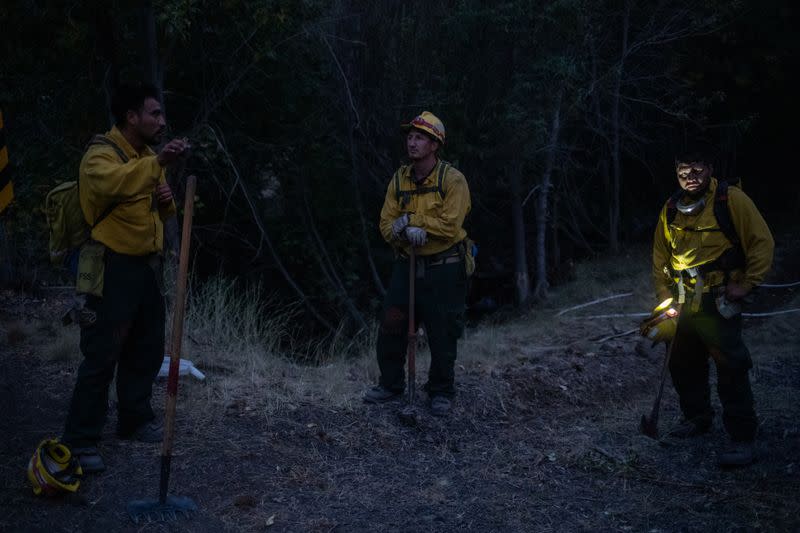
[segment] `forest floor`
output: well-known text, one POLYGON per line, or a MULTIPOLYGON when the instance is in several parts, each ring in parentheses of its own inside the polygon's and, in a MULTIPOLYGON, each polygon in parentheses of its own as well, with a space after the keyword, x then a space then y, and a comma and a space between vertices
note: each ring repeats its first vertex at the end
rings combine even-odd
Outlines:
MULTIPOLYGON (((368 342, 361 359, 332 360, 312 370, 281 360, 260 367, 216 348, 203 351, 202 332, 189 328, 188 352, 208 378, 202 382, 182 377, 170 492, 193 497, 200 509, 191 517, 168 523, 133 524, 124 509, 130 499, 155 496, 158 487, 159 446, 115 440, 112 409, 102 449, 109 470, 85 478, 76 496, 48 499, 33 496, 25 478, 25 465, 39 440, 60 434, 78 363, 76 335, 64 338, 56 322, 63 296, 2 292, 0 314, 2 371, 0 381, 0 531, 295 531, 302 532, 359 531, 795 531, 800 529, 800 342, 796 313, 745 320, 745 338, 755 359, 752 379, 760 425, 757 462, 748 468, 720 471, 714 458, 726 440, 718 416, 710 435, 689 440, 647 439, 636 431, 640 417, 651 409, 663 362, 663 346, 652 349, 629 335, 597 343, 594 339, 634 328, 636 318, 584 319, 590 314, 646 312, 649 302, 646 268, 622 274, 616 265, 648 263, 644 249, 583 268, 582 276, 594 279, 591 291, 556 290, 547 307, 501 325, 486 321, 466 332, 457 363, 458 394, 452 414, 443 420, 431 417, 421 396, 418 425, 404 426, 397 414, 403 404, 363 405, 359 397, 376 378, 368 342), (628 289, 637 294, 556 317, 556 310, 628 289)), ((791 235, 779 240, 775 267, 769 282, 793 282, 800 272, 800 238, 791 235)), ((766 290, 750 312, 800 307, 800 288, 766 290)), ((675 393, 668 381, 661 413, 661 434, 680 420, 675 393)), ((164 381, 157 381, 153 404, 162 410, 164 381)), ((418 380, 424 383, 426 362, 423 347, 418 380)))

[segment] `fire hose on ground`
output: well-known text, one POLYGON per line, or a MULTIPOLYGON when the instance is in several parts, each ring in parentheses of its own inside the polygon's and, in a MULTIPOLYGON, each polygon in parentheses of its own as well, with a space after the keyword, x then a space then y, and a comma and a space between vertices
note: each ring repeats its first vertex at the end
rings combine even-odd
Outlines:
MULTIPOLYGON (((572 317, 569 319, 576 320, 582 320, 612 318, 638 318, 643 319, 652 315, 651 313, 643 313, 610 313, 572 317)), ((628 292, 601 298, 564 309, 555 314, 556 318, 569 312, 616 299, 632 296, 634 292, 628 292)), ((800 312, 800 308, 789 308, 780 310, 765 312, 745 312, 741 313, 743 318, 762 318, 800 312)), ((626 331, 606 336, 600 338, 590 339, 594 342, 602 342, 631 335, 640 331, 640 326, 626 331)), ((775 284, 763 284, 758 287, 762 288, 788 288, 800 286, 800 281, 798 282, 775 284)))

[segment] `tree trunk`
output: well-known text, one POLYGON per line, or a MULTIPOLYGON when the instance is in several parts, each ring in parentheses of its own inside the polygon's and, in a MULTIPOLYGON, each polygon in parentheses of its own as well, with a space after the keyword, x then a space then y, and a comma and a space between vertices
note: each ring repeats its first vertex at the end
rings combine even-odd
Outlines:
POLYGON ((306 223, 311 235, 312 241, 316 247, 319 265, 323 273, 334 290, 339 296, 348 312, 358 327, 362 330, 369 329, 363 317, 356 307, 349 295, 344 284, 336 272, 336 269, 331 258, 324 241, 317 230, 314 220, 312 210, 307 195, 307 187, 303 178, 302 184, 306 223))
POLYGON ((553 206, 550 226, 551 238, 551 251, 550 256, 551 260, 551 264, 555 269, 561 264, 561 250, 559 238, 559 219, 560 215, 559 208, 559 195, 555 194, 553 195, 552 206, 553 206))
MULTIPOLYGON (((322 38, 342 79, 342 93, 345 101, 343 107, 347 108, 345 126, 348 131, 348 140, 350 152, 351 166, 350 178, 353 188, 353 197, 358 215, 364 254, 374 286, 381 297, 385 297, 386 291, 379 275, 373 258, 361 194, 361 186, 359 178, 360 162, 356 136, 356 132, 362 132, 360 116, 358 110, 357 94, 358 88, 357 78, 359 71, 358 64, 358 55, 351 45, 349 53, 345 54, 344 61, 340 61, 333 47, 323 33, 322 38)), ((352 18, 345 16, 354 10, 349 2, 343 2, 334 6, 334 18, 341 17, 344 22, 340 24, 340 33, 350 37, 354 41, 360 37, 360 17, 352 18)))
POLYGON ((106 108, 108 113, 109 127, 114 126, 115 120, 111 108, 111 101, 113 93, 119 82, 118 65, 116 51, 116 43, 114 22, 108 4, 99 3, 95 11, 95 24, 97 53, 100 57, 99 65, 95 64, 99 70, 99 76, 102 80, 102 87, 106 102, 106 108))
POLYGON ((557 95, 551 127, 548 150, 539 194, 537 198, 536 227, 537 232, 536 245, 537 254, 536 265, 536 275, 534 291, 534 298, 538 300, 546 299, 549 286, 547 278, 547 262, 546 243, 548 212, 548 202, 552 179, 552 175, 555 162, 555 156, 561 127, 560 120, 561 103, 563 90, 557 95))
POLYGON ((140 41, 142 45, 142 60, 143 78, 144 82, 153 86, 158 90, 159 100, 164 110, 162 70, 158 53, 157 38, 155 19, 152 3, 150 0, 146 0, 141 3, 140 10, 140 41))
POLYGON ((514 159, 510 167, 511 205, 514 251, 514 264, 515 298, 518 307, 524 308, 529 305, 530 288, 526 252, 526 240, 524 218, 522 203, 521 185, 522 163, 520 159, 514 159))
POLYGON ((13 259, 14 253, 11 240, 7 235, 5 219, 5 214, 0 214, 0 287, 12 284, 15 280, 15 276, 13 259))
POLYGON ((611 114, 612 142, 611 152, 612 160, 612 179, 610 195, 609 245, 612 252, 617 252, 620 246, 619 239, 620 214, 621 210, 621 169, 620 112, 621 88, 626 58, 628 51, 628 39, 631 4, 630 0, 625 3, 625 9, 623 13, 622 44, 620 59, 615 78, 611 114))

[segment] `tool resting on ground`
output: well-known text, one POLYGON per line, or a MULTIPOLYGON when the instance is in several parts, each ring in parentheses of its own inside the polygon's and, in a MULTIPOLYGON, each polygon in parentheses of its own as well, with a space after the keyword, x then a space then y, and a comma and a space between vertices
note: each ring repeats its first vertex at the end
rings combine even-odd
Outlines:
POLYGON ((640 421, 639 430, 644 435, 654 439, 658 439, 658 423, 661 400, 667 375, 669 371, 669 364, 674 344, 673 339, 676 328, 677 318, 680 314, 681 304, 673 307, 671 297, 657 306, 652 315, 643 321, 640 328, 642 335, 656 343, 663 340, 666 344, 666 352, 658 391, 649 416, 643 414, 640 421))
POLYGON ((415 363, 417 344, 417 340, 415 318, 415 289, 416 267, 416 256, 414 246, 411 246, 409 252, 409 288, 408 311, 408 338, 407 353, 408 375, 408 393, 407 404, 400 413, 401 419, 406 423, 412 425, 416 423, 417 415, 415 408, 416 382, 416 361, 415 363))
POLYGON ((186 300, 189 252, 196 181, 196 176, 188 176, 187 181, 177 287, 174 313, 173 318, 169 373, 167 383, 167 399, 166 403, 164 437, 162 442, 159 493, 158 499, 132 500, 127 507, 128 513, 134 522, 161 522, 173 520, 197 510, 197 505, 190 497, 167 495, 174 436, 174 428, 181 348, 186 300))

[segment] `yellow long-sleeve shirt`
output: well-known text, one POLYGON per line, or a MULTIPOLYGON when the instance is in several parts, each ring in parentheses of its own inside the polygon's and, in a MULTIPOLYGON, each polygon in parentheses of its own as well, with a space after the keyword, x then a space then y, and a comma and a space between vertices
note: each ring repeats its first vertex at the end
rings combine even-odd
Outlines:
MULTIPOLYGON (((408 241, 395 239, 392 234, 392 222, 405 213, 409 213, 409 225, 422 228, 427 232, 427 243, 415 250, 418 255, 432 255, 443 251, 464 240, 468 236, 463 227, 464 219, 471 209, 471 201, 467 181, 463 174, 452 166, 448 166, 442 181, 443 198, 436 192, 408 195, 408 202, 403 205, 398 200, 394 177, 389 182, 380 217, 380 230, 384 239, 393 246, 399 248, 407 253, 411 250, 408 241)), ((403 166, 397 171, 401 192, 424 188, 437 188, 439 168, 447 163, 439 160, 428 176, 419 184, 412 182, 413 169, 411 165, 403 166)))
MULTIPOLYGON (((657 296, 662 297, 669 293, 669 287, 673 282, 671 271, 697 267, 715 260, 733 246, 720 229, 713 211, 715 194, 718 182, 713 177, 705 194, 705 207, 700 213, 690 216, 678 211, 671 224, 667 224, 667 203, 661 210, 654 237, 652 273, 657 296)), ((738 236, 745 259, 744 268, 731 272, 731 280, 739 283, 748 290, 761 283, 771 267, 774 247, 774 240, 767 224, 751 199, 739 187, 731 186, 728 190, 728 205, 734 227, 738 236)))
POLYGON ((138 256, 162 251, 164 238, 163 221, 176 213, 174 202, 165 208, 159 207, 154 199, 156 185, 165 183, 165 172, 157 160, 155 153, 148 147, 140 154, 129 144, 117 127, 104 134, 126 154, 129 162, 123 163, 113 147, 101 144, 90 146, 81 161, 79 179, 80 204, 85 218, 90 227, 112 204, 114 209, 92 230, 91 236, 115 252, 138 256))

